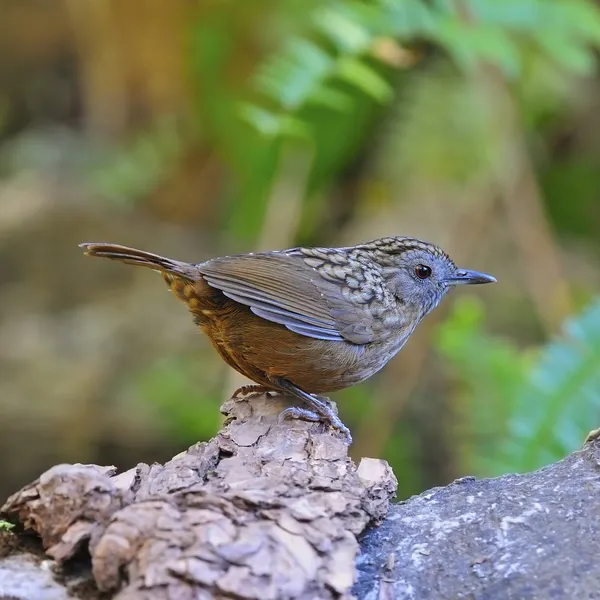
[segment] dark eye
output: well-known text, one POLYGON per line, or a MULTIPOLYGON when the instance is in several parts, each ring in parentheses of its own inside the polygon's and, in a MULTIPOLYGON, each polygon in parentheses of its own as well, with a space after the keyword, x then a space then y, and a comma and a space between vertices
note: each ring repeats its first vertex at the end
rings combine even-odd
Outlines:
POLYGON ((428 266, 426 265, 420 264, 415 267, 415 273, 419 279, 426 279, 430 277, 432 273, 432 269, 428 266))

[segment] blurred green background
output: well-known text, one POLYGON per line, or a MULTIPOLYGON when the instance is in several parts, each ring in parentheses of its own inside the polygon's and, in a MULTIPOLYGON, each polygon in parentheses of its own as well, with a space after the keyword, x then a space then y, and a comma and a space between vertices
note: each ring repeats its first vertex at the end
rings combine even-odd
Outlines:
POLYGON ((591 0, 136 0, 0 0, 0 424, 1 498, 57 462, 94 462, 127 468, 139 461, 161 461, 216 432, 220 423, 219 406, 242 381, 228 369, 155 273, 84 258, 76 245, 82 241, 112 241, 195 262, 217 255, 298 245, 347 245, 386 235, 415 235, 443 246, 461 266, 494 273, 499 284, 457 291, 426 319, 397 358, 368 382, 333 396, 355 437, 352 455, 386 457, 399 477, 401 498, 468 473, 482 476, 533 469, 557 459, 581 445, 587 432, 600 424, 600 5, 591 0))

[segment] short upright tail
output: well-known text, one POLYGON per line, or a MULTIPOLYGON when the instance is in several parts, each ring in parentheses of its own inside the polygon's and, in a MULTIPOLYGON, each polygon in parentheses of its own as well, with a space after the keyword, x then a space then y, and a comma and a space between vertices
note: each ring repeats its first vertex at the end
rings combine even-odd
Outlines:
POLYGON ((107 243, 83 243, 79 246, 83 248, 87 256, 103 257, 133 265, 141 266, 187 279, 191 281, 196 281, 200 278, 200 274, 198 270, 194 265, 187 263, 170 259, 144 251, 120 245, 107 243))

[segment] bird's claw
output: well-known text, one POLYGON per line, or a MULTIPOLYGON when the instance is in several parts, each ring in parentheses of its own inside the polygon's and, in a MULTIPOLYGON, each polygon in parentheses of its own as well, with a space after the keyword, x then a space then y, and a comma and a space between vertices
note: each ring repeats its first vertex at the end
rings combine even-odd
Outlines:
POLYGON ((265 387, 261 385, 255 385, 250 384, 239 387, 232 395, 232 399, 237 400, 248 399, 256 397, 263 395, 270 397, 275 395, 278 393, 276 391, 265 387))
POLYGON ((282 423, 288 419, 300 419, 315 422, 321 421, 321 417, 316 413, 308 409, 297 407, 289 407, 280 412, 278 419, 278 423, 282 423))
POLYGON ((346 438, 349 446, 352 442, 352 437, 350 431, 328 406, 322 415, 306 408, 296 407, 288 407, 281 412, 278 417, 278 421, 281 425, 286 419, 299 419, 314 422, 323 422, 329 425, 333 428, 341 432, 346 438))
POLYGON ((353 440, 351 433, 348 427, 344 425, 342 421, 336 416, 335 419, 330 421, 330 425, 344 435, 349 446, 352 444, 353 440))
MULTIPOLYGON (((278 420, 279 424, 290 418, 316 422, 322 421, 343 434, 349 445, 353 442, 350 431, 337 415, 329 399, 305 392, 284 379, 279 379, 275 384, 285 392, 299 398, 305 403, 305 407, 288 407, 279 414, 278 420)), ((247 399, 265 394, 269 396, 278 394, 279 392, 261 385, 243 385, 233 394, 232 399, 247 399)))

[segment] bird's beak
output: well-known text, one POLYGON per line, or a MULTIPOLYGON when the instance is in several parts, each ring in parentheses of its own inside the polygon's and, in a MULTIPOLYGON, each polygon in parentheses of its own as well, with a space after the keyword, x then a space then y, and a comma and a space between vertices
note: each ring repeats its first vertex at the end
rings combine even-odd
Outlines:
POLYGON ((497 281, 493 276, 483 273, 465 269, 457 269, 454 274, 454 275, 446 279, 447 285, 464 285, 479 284, 494 283, 497 281))

